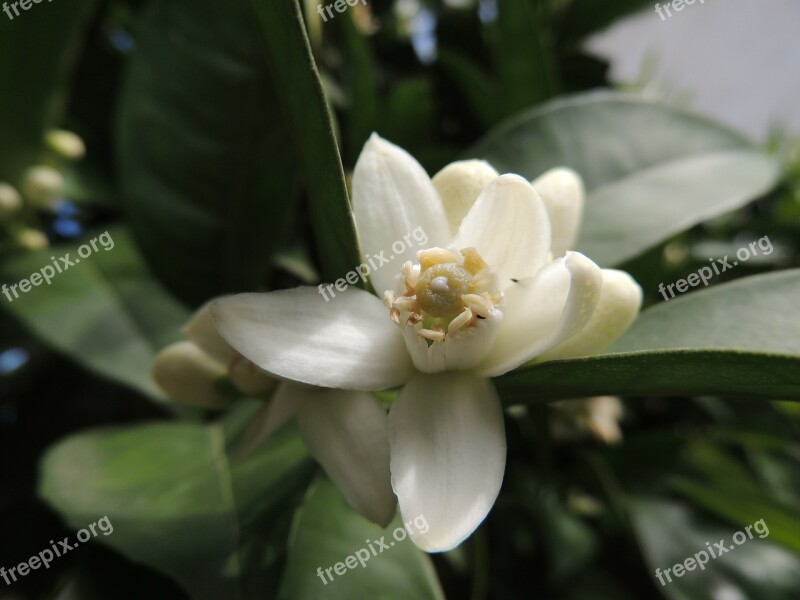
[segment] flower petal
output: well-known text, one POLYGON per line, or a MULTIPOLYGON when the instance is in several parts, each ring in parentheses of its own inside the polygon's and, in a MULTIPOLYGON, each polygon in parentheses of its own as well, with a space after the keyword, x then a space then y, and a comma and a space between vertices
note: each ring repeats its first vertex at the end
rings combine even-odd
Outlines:
POLYGON ((599 353, 623 335, 638 316, 642 303, 642 289, 627 272, 610 269, 603 269, 601 294, 596 308, 585 326, 576 334, 537 358, 537 362, 559 359, 579 357, 599 353))
POLYGON ((389 317, 388 311, 375 296, 356 288, 348 288, 326 304, 314 288, 302 287, 263 294, 243 294, 217 300, 212 307, 215 323, 223 337, 246 358, 273 375, 298 382, 325 387, 364 390, 384 389, 401 384, 410 376, 412 365, 400 333, 389 317))
POLYGON ((451 237, 442 203, 429 177, 420 164, 404 150, 373 134, 365 145, 355 167, 353 178, 353 211, 362 255, 366 264, 371 256, 389 259, 391 263, 372 272, 370 276, 373 286, 380 296, 391 287, 404 261, 416 260, 416 252, 423 246, 447 246, 451 237), (392 246, 403 246, 403 250, 397 253, 392 246), (423 236, 427 239, 424 243, 416 239, 423 236), (409 241, 413 232, 415 245, 409 241))
POLYGON ((238 456, 243 459, 249 456, 278 429, 295 416, 297 409, 297 391, 293 388, 302 386, 289 382, 281 382, 270 400, 264 403, 263 407, 256 413, 245 433, 238 452, 238 456))
POLYGON ((465 160, 451 163, 438 172, 432 179, 433 184, 441 198, 451 231, 454 235, 457 232, 462 221, 485 187, 500 175, 488 162, 481 160, 465 160))
POLYGON ((227 367, 239 354, 228 344, 220 334, 214 324, 211 312, 211 307, 213 299, 199 308, 184 327, 183 332, 185 336, 212 357, 227 367))
POLYGON ((490 352, 504 315, 500 310, 494 310, 492 315, 478 321, 475 326, 466 328, 455 334, 448 334, 443 341, 438 341, 430 344, 418 334, 422 324, 404 324, 401 329, 407 349, 416 368, 423 373, 434 373, 444 371, 468 370, 479 364, 490 352))
POLYGON ((582 220, 585 200, 585 192, 582 180, 578 174, 571 169, 563 168, 555 168, 545 173, 531 183, 541 196, 545 204, 550 220, 552 231, 552 238, 551 251, 554 257, 561 257, 569 250, 574 247, 582 220))
POLYGON ((505 467, 506 447, 502 409, 493 384, 488 380, 463 372, 449 372, 433 375, 419 375, 409 382, 394 401, 389 414, 389 430, 392 482, 404 521, 421 518, 427 523, 427 531, 415 530, 408 532, 416 545, 429 552, 445 551, 458 545, 478 527, 493 505, 501 487, 505 467))
POLYGON ((533 278, 522 281, 506 289, 505 294, 504 317, 493 348, 486 360, 477 368, 482 375, 493 377, 507 372, 574 335, 586 324, 595 309, 601 293, 602 278, 601 269, 589 259, 580 253, 568 252, 565 257, 556 260, 546 266, 533 278))
POLYGON ((389 467, 389 450, 386 412, 375 397, 370 393, 293 386, 299 401, 298 422, 302 436, 310 452, 338 487, 351 506, 366 518, 384 527, 390 523, 396 511, 396 499, 392 491, 389 467))
POLYGON ((483 258, 499 277, 501 290, 511 284, 513 279, 523 279, 534 275, 545 263, 550 246, 550 225, 543 201, 528 182, 516 175, 501 175, 486 187, 463 220, 453 243, 458 248, 475 247, 483 258))

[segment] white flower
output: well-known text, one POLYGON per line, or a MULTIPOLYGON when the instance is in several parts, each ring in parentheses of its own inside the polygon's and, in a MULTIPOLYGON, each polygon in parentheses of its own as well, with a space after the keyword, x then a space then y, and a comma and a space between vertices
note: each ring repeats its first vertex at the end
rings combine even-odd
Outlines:
POLYGON ((216 301, 211 310, 220 333, 241 354, 269 373, 291 381, 291 404, 303 407, 300 423, 305 441, 351 502, 357 495, 364 513, 392 516, 394 499, 377 490, 386 490, 384 412, 370 392, 403 385, 388 415, 388 451, 392 486, 405 520, 424 514, 429 531, 411 533, 415 544, 428 551, 443 551, 458 545, 482 522, 498 495, 504 473, 506 448, 501 404, 491 379, 538 357, 558 358, 596 351, 622 334, 636 316, 641 302, 641 289, 627 274, 601 269, 580 253, 564 252, 563 246, 574 239, 583 202, 581 182, 573 172, 559 168, 531 184, 517 175, 498 175, 485 163, 470 161, 450 165, 432 181, 418 163, 404 151, 373 134, 358 160, 353 177, 353 208, 362 255, 375 255, 420 226, 430 240, 427 249, 407 247, 384 268, 371 274, 371 282, 379 297, 352 287, 325 304, 313 287, 259 294, 244 294, 216 301), (384 503, 364 512, 364 502, 384 503))

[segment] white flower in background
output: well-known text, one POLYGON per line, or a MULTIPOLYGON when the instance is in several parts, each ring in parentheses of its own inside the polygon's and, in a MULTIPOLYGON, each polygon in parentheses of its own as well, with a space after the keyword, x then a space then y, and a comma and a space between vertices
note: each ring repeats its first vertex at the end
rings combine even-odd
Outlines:
POLYGON ((37 208, 48 209, 52 207, 59 199, 63 193, 65 184, 64 178, 61 172, 52 167, 44 165, 40 165, 29 168, 26 172, 22 182, 21 187, 26 200, 33 206, 37 208))
POLYGON ((609 445, 621 444, 623 438, 620 426, 620 421, 624 415, 624 408, 620 399, 615 396, 598 396, 586 398, 563 400, 551 404, 556 411, 552 426, 554 437, 569 440, 590 436, 609 445))
POLYGON ((315 288, 299 288, 263 294, 244 294, 219 300, 211 308, 221 335, 245 357, 272 375, 291 381, 282 403, 304 407, 298 418, 307 444, 348 498, 359 497, 362 513, 385 525, 394 511, 394 498, 384 492, 389 476, 404 519, 425 515, 429 531, 411 533, 415 544, 430 552, 443 551, 458 545, 482 522, 499 493, 505 466, 506 448, 502 408, 491 379, 543 355, 550 359, 596 352, 622 334, 634 319, 641 305, 641 288, 625 273, 601 269, 582 254, 565 251, 575 238, 583 204, 583 189, 575 173, 560 168, 531 183, 516 175, 499 175, 486 163, 472 160, 449 165, 432 180, 408 153, 374 135, 366 144, 353 175, 353 208, 362 255, 379 254, 386 244, 421 226, 430 246, 418 252, 410 247, 391 261, 403 268, 376 270, 370 278, 378 297, 352 287, 329 303, 322 303, 315 288), (387 416, 370 392, 403 385, 387 416), (364 501, 376 503, 365 511, 364 501))
POLYGON ((59 157, 69 160, 78 160, 84 157, 86 153, 86 148, 82 139, 76 134, 70 131, 59 129, 55 129, 47 132, 45 140, 47 147, 59 157))
POLYGON ((22 198, 16 189, 9 184, 0 181, 0 220, 1 220, 18 212, 22 207, 22 198))
POLYGON ((24 227, 16 233, 16 239, 18 244, 23 248, 30 250, 41 250, 49 247, 49 241, 46 235, 41 231, 37 229, 24 227))

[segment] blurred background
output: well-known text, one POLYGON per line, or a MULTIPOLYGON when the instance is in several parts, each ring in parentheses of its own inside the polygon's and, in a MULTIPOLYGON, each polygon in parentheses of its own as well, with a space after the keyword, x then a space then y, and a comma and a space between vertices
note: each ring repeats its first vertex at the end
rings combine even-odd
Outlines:
MULTIPOLYGON (((314 177, 297 166, 285 115, 312 105, 309 97, 290 95, 274 70, 282 38, 263 43, 248 3, 205 0, 57 0, 36 5, 12 19, 0 13, 0 180, 14 187, 0 188, 0 280, 10 285, 90 237, 111 231, 116 249, 96 254, 42 294, 0 301, 0 564, 13 566, 74 530, 45 498, 41 458, 59 439, 95 427, 181 419, 202 424, 213 416, 166 401, 148 375, 154 353, 174 339, 191 311, 214 296, 234 291, 277 289, 319 281, 326 258, 313 232, 314 212, 306 196, 314 177), (241 200, 255 195, 265 200, 250 209, 241 200)), ((308 37, 331 110, 346 176, 372 130, 406 149, 433 174, 513 114, 564 95, 609 87, 705 116, 737 131, 782 164, 784 177, 780 187, 745 207, 694 227, 623 264, 644 288, 646 305, 659 302, 658 282, 671 282, 765 235, 776 249, 714 281, 800 266, 800 49, 797 43, 800 4, 789 0, 700 0, 662 19, 653 2, 586 0, 368 0, 323 23, 316 0, 302 2, 308 37)), ((796 404, 716 397, 604 398, 591 403, 534 405, 509 411, 509 457, 503 494, 473 543, 432 559, 446 598, 681 599, 735 600, 800 598, 800 411, 796 404), (772 528, 768 542, 746 544, 700 573, 661 587, 652 574, 761 518, 772 528)), ((44 598, 190 598, 170 574, 100 543, 91 542, 0 591, 0 600, 44 598)), ((277 509, 262 597, 275 597, 291 515, 311 476, 307 469, 277 509)), ((78 454, 70 469, 91 469, 92 457, 78 454)), ((643 143, 654 134, 642 123, 643 143)))

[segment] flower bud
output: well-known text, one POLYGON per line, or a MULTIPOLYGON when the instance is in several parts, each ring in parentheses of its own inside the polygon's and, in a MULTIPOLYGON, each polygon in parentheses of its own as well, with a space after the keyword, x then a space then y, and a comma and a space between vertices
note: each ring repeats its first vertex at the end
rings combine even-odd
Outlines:
POLYGON ((624 413, 624 408, 619 398, 615 396, 600 396, 587 398, 556 401, 552 405, 557 411, 557 417, 553 423, 553 436, 560 439, 572 439, 586 437, 592 437, 606 444, 611 445, 620 443, 623 439, 620 423, 624 413))
POLYGON ((235 387, 245 395, 255 397, 263 396, 273 389, 277 381, 248 360, 242 357, 238 357, 229 368, 229 376, 235 387))
POLYGON ((39 165, 31 168, 27 171, 22 184, 22 191, 26 198, 34 207, 41 208, 50 208, 59 199, 63 192, 65 183, 62 174, 52 167, 39 165))
POLYGON ((42 232, 36 229, 30 228, 24 228, 17 235, 17 242, 24 248, 30 250, 39 250, 49 247, 49 241, 46 235, 42 232))
POLYGON ((216 361, 194 344, 190 342, 177 342, 163 349, 156 358, 153 368, 153 376, 157 384, 174 400, 187 405, 210 409, 223 409, 236 399, 236 394, 225 386, 227 382, 225 366, 216 361))
POLYGON ((6 183, 0 183, 0 220, 18 211, 22 205, 22 198, 16 189, 12 186, 6 183))
POLYGON ((45 139, 48 148, 62 158, 70 160, 77 160, 84 157, 86 150, 84 142, 77 134, 64 130, 56 129, 48 132, 45 139))
POLYGON ((457 232, 462 220, 485 187, 500 175, 488 162, 477 160, 466 160, 452 163, 446 166, 435 175, 432 180, 434 186, 441 197, 450 226, 453 233, 457 232))

